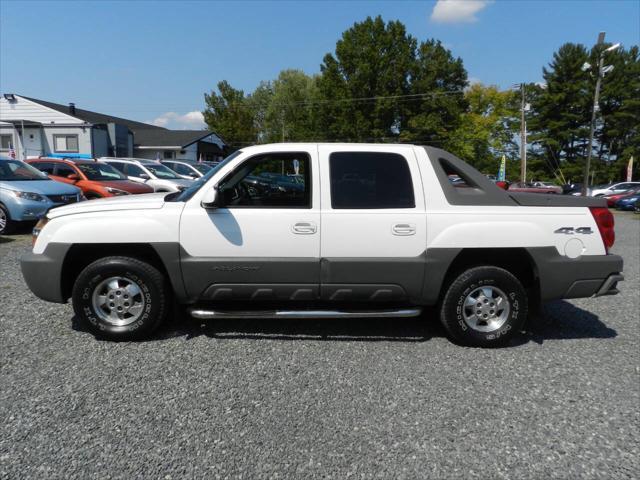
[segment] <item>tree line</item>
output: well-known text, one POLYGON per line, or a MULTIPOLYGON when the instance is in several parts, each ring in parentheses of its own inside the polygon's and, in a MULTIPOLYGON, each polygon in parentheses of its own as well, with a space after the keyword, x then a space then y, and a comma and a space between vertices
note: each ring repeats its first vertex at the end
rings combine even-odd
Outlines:
MULTIPOLYGON (((519 144, 521 95, 519 90, 501 90, 497 87, 470 83, 462 59, 456 57, 438 40, 417 41, 400 21, 384 22, 381 17, 368 18, 345 31, 336 43, 335 52, 324 55, 318 75, 308 75, 299 70, 283 70, 276 79, 262 82, 250 94, 235 88, 226 81, 219 82, 216 89, 205 95, 204 119, 208 127, 222 136, 233 150, 252 144, 278 142, 400 142, 432 145, 451 151, 485 173, 496 173, 501 156, 506 156, 508 178, 519 179, 519 144)), ((609 44, 597 45, 590 49, 580 44, 567 43, 561 46, 543 71, 544 84, 524 84, 528 138, 527 147, 529 179, 579 181, 587 151, 595 82, 594 69, 583 68, 586 62, 596 67, 600 53, 609 44)), ((606 64, 615 67, 603 81, 594 138, 593 167, 596 183, 622 178, 629 158, 634 155, 640 164, 640 60, 638 45, 605 54, 606 64)))

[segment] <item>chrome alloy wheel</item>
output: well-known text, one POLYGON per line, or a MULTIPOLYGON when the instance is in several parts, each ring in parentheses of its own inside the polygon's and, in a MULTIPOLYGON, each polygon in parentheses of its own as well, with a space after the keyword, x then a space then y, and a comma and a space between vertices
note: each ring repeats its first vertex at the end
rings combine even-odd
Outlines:
POLYGON ((4 210, 1 207, 0 209, 0 232, 3 232, 5 229, 7 225, 7 217, 4 210))
POLYGON ((146 302, 141 289, 134 281, 123 277, 115 276, 104 280, 93 290, 92 301, 93 309, 100 319, 110 324, 117 326, 126 326, 138 320, 143 312, 146 302))
POLYGON ((510 311, 510 305, 506 294, 501 290, 495 287, 489 286, 474 289, 465 299, 463 309, 463 317, 466 324, 472 329, 481 332, 492 332, 501 328, 508 319, 510 311))

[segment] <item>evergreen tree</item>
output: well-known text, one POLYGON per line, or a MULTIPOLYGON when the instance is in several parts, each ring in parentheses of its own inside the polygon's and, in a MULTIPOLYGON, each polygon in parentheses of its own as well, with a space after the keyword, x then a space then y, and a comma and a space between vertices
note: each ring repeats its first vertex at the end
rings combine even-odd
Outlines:
POLYGON ((442 46, 440 41, 430 40, 420 44, 415 56, 411 73, 410 93, 417 96, 407 103, 406 107, 403 111, 404 116, 401 137, 404 141, 429 144, 443 148, 448 148, 453 140, 452 134, 458 127, 467 106, 467 102, 463 92, 467 84, 467 73, 460 58, 454 58, 449 50, 442 46))
POLYGON ((557 168, 562 160, 573 162, 583 157, 589 134, 589 125, 593 95, 590 87, 589 74, 582 69, 583 64, 589 60, 588 52, 583 45, 566 43, 553 56, 553 60, 548 67, 543 68, 543 77, 546 83, 546 88, 537 92, 533 104, 535 114, 528 124, 531 132, 530 140, 538 145, 544 152, 549 162, 557 168))
POLYGON ((208 128, 220 134, 232 150, 239 148, 248 143, 254 143, 258 140, 253 111, 250 103, 242 90, 234 89, 227 81, 222 81, 217 84, 218 92, 213 91, 209 94, 204 94, 206 107, 203 112, 204 120, 208 128))

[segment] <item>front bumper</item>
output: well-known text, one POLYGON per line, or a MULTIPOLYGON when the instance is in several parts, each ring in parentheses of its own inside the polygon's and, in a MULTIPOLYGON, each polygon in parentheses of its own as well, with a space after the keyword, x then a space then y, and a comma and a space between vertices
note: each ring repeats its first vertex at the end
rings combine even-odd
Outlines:
POLYGON ((621 274, 623 268, 623 258, 614 254, 585 256, 573 259, 560 255, 554 247, 544 247, 528 249, 536 266, 541 300, 546 301, 557 299, 579 298, 618 294, 617 283, 625 279, 621 274))
POLYGON ((22 274, 30 290, 39 298, 50 302, 61 303, 66 303, 67 299, 64 297, 62 289, 62 269, 65 257, 70 247, 68 244, 56 243, 49 243, 42 254, 35 254, 31 252, 24 255, 20 259, 22 274))

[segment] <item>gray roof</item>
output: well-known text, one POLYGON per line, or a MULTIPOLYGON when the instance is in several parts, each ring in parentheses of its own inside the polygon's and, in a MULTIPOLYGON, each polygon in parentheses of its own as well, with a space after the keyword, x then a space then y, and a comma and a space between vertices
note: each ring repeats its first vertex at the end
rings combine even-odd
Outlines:
POLYGON ((68 105, 64 105, 23 96, 26 99, 60 112, 85 121, 92 124, 98 124, 117 123, 125 125, 134 132, 139 129, 149 129, 168 130, 161 127, 113 116, 103 114, 78 108, 74 108, 76 113, 72 114, 68 105))
POLYGON ((168 147, 173 146, 186 147, 215 132, 207 130, 171 130, 153 125, 82 109, 75 107, 75 113, 71 113, 69 106, 41 100, 24 96, 21 96, 26 99, 92 124, 102 124, 115 123, 123 125, 129 128, 134 134, 134 146, 147 146, 168 147))
POLYGON ((175 130, 159 129, 145 129, 135 130, 134 144, 148 146, 167 146, 165 147, 176 146, 185 147, 192 144, 205 137, 209 136, 212 132, 205 130, 175 130))

